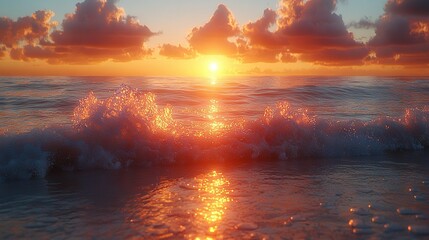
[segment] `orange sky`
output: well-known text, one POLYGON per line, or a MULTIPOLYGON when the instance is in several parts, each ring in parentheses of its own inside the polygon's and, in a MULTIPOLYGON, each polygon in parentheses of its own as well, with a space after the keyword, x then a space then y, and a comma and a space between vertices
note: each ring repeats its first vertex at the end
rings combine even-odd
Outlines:
POLYGON ((32 14, 15 19, 6 16, 0 19, 0 75, 107 75, 130 76, 153 75, 210 76, 209 65, 214 62, 220 66, 217 75, 429 75, 429 21, 426 16, 429 12, 429 2, 417 0, 386 0, 383 14, 377 19, 369 19, 363 15, 361 21, 344 23, 343 17, 335 12, 338 3, 334 0, 279 0, 277 9, 261 9, 261 18, 239 25, 234 14, 225 4, 220 4, 204 22, 195 26, 184 34, 185 41, 163 43, 153 47, 148 43, 162 33, 156 32, 136 18, 128 16, 125 8, 117 6, 115 2, 100 0, 82 0, 71 12, 58 22, 53 20, 54 12, 46 10, 36 11, 32 14), (358 41, 350 30, 352 28, 359 30, 373 30, 373 34, 365 41, 358 41))

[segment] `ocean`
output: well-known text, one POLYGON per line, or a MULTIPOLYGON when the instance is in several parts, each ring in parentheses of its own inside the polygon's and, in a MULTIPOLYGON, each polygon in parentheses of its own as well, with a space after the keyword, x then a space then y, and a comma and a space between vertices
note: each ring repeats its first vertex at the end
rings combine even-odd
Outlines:
POLYGON ((400 239, 423 239, 429 236, 429 77, 275 76, 228 77, 205 77, 0 77, 0 239, 312 239, 344 239, 355 238, 400 239))

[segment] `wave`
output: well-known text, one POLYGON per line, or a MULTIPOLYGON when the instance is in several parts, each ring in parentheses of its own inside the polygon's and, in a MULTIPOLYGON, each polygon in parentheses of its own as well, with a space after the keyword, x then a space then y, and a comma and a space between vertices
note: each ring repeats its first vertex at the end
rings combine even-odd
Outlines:
POLYGON ((144 92, 123 85, 112 96, 103 100, 99 99, 92 93, 80 101, 73 113, 72 127, 53 127, 17 134, 3 134, 0 138, 0 179, 11 179, 43 178, 49 173, 55 171, 68 171, 99 168, 112 169, 168 164, 188 164, 212 161, 232 162, 254 160, 284 160, 293 159, 376 155, 394 151, 422 150, 429 147, 429 107, 405 109, 404 115, 399 118, 381 117, 370 121, 354 120, 323 119, 301 108, 295 108, 287 102, 280 102, 273 106, 268 106, 257 120, 225 120, 209 116, 205 121, 187 123, 174 119, 172 106, 162 107, 158 105, 154 94, 144 92))

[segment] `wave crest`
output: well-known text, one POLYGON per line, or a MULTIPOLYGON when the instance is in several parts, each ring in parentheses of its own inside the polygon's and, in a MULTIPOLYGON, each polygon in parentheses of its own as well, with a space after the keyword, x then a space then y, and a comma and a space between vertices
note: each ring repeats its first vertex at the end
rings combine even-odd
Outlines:
POLYGON ((154 94, 140 91, 127 86, 123 86, 109 98, 102 100, 97 98, 92 92, 80 101, 73 113, 72 127, 37 129, 27 133, 4 135, 0 137, 0 179, 42 177, 51 171, 99 168, 112 169, 136 166, 149 166, 154 164, 191 163, 210 161, 223 161, 227 162, 246 161, 253 159, 263 160, 354 156, 382 154, 390 151, 417 150, 429 147, 429 107, 406 109, 402 118, 382 117, 369 121, 351 120, 323 119, 311 114, 305 109, 295 108, 287 102, 279 102, 274 107, 268 106, 257 120, 235 120, 228 121, 211 117, 201 127, 201 123, 185 124, 173 118, 173 110, 171 106, 162 107, 158 105, 154 94))

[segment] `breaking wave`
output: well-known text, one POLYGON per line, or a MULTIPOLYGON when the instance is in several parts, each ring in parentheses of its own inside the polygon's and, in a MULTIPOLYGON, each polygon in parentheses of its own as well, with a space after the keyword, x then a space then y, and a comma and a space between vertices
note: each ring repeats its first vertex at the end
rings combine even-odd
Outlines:
POLYGON ((356 120, 323 119, 303 109, 295 108, 287 102, 280 102, 273 106, 268 106, 258 119, 226 120, 210 116, 203 121, 187 122, 175 120, 172 106, 163 107, 158 105, 154 94, 143 92, 124 85, 111 96, 103 100, 99 99, 92 93, 80 101, 73 113, 72 127, 53 127, 17 134, 3 134, 0 138, 0 179, 22 179, 45 176, 52 171, 67 171, 100 168, 108 169, 169 164, 188 164, 211 161, 233 162, 255 160, 286 160, 291 159, 377 155, 389 152, 418 150, 429 148, 429 107, 404 109, 404 115, 399 118, 381 117, 370 121, 356 120))

